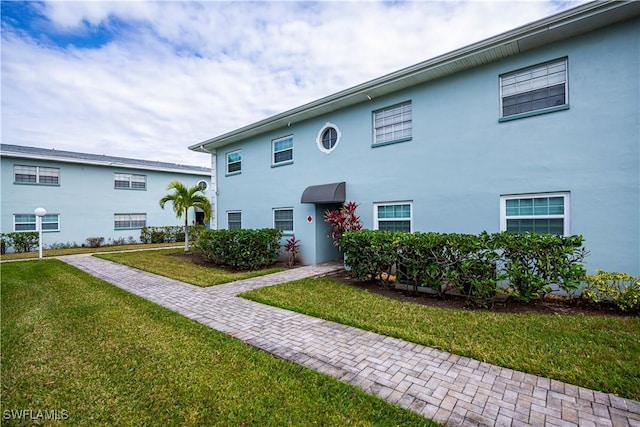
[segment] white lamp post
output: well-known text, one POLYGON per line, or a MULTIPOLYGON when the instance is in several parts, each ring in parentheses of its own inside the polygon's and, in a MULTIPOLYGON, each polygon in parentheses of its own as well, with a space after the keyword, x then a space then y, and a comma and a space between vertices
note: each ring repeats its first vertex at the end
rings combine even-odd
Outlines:
POLYGON ((46 214, 46 210, 44 208, 40 207, 34 210, 34 212, 37 218, 36 219, 36 223, 37 229, 39 233, 39 259, 42 259, 42 225, 42 216, 43 218, 46 214))

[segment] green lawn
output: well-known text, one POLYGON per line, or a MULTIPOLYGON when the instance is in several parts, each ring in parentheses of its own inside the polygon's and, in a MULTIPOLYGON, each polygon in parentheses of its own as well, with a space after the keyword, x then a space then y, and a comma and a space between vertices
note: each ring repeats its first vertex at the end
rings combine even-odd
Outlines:
MULTIPOLYGON (((119 245, 111 246, 102 246, 97 248, 81 247, 61 249, 47 249, 43 250, 43 258, 86 253, 109 252, 140 250, 145 250, 172 247, 178 247, 182 244, 178 242, 176 243, 142 244, 119 245)), ((39 254, 37 250, 36 251, 21 253, 8 253, 0 255, 0 260, 4 261, 30 259, 38 258, 39 254)), ((185 247, 183 243, 181 247, 185 247)))
POLYGON ((272 267, 254 271, 236 271, 210 266, 197 265, 188 258, 175 256, 183 253, 183 249, 169 249, 165 250, 111 253, 95 255, 98 257, 146 271, 172 278, 188 283, 203 287, 211 286, 282 271, 285 268, 272 267))
POLYGON ((344 285, 331 278, 303 280, 259 289, 243 294, 245 298, 418 343, 490 363, 606 392, 612 392, 631 399, 640 400, 640 318, 582 315, 502 314, 486 311, 440 309, 411 303, 394 301, 372 293, 344 285))
MULTIPOLYGON (((2 282, 1 297, 2 403, 3 419, 10 410, 55 411, 68 417, 64 425, 143 425, 254 426, 311 425, 344 426, 434 425, 423 418, 359 391, 332 378, 272 356, 119 289, 57 260, 45 260, 0 264, 2 282)), ((16 419, 3 420, 3 426, 20 424, 16 419)), ((23 425, 34 424, 28 419, 23 425)))

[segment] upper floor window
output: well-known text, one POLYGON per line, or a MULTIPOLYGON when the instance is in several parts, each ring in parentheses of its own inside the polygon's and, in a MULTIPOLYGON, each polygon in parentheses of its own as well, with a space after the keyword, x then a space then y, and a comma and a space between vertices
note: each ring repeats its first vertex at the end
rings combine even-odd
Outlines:
MULTIPOLYGON (((14 231, 18 232, 21 231, 37 231, 36 214, 14 214, 14 231)), ((43 232, 50 231, 59 231, 60 227, 59 214, 47 214, 42 217, 42 228, 43 232)))
POLYGON ((32 184, 55 185, 59 184, 60 174, 60 169, 58 168, 36 166, 18 165, 14 165, 14 183, 27 183, 32 184))
POLYGON ((293 162, 293 136, 286 136, 288 137, 279 138, 272 141, 272 165, 279 165, 291 163, 293 162))
POLYGON ((242 224, 242 215, 240 211, 229 211, 228 213, 227 211, 228 227, 227 227, 229 230, 234 229, 241 229, 242 227, 241 222, 242 224))
POLYGON ((378 230, 401 231, 412 232, 412 202, 399 202, 397 203, 378 203, 374 204, 374 229, 378 230))
POLYGON ((146 181, 146 175, 116 173, 114 173, 114 188, 119 189, 136 189, 145 190, 147 182, 146 181))
POLYGON ((379 110, 373 112, 374 140, 373 145, 405 141, 412 137, 412 105, 411 100, 403 103, 379 110))
POLYGON ((281 230, 285 233, 294 233, 294 225, 293 208, 285 208, 283 209, 273 209, 274 221, 274 228, 280 230, 281 230))
POLYGON ((567 83, 567 58, 535 66, 500 76, 501 104, 501 119, 528 113, 554 111, 559 107, 567 108, 568 104, 567 83))
POLYGON ((125 214, 114 214, 114 229, 122 229, 141 228, 146 226, 146 213, 129 213, 125 214))
POLYGON ((569 193, 542 193, 538 194, 512 195, 500 196, 500 211, 501 231, 520 233, 530 232, 537 233, 548 233, 556 235, 569 235, 569 193))
POLYGON ((320 130, 317 136, 316 141, 318 147, 321 152, 328 154, 332 152, 337 146, 341 136, 341 132, 339 130, 337 126, 331 123, 326 123, 320 130))
POLYGON ((226 168, 227 168, 226 172, 229 176, 229 174, 233 174, 240 173, 242 168, 241 154, 241 150, 236 150, 226 154, 226 168))

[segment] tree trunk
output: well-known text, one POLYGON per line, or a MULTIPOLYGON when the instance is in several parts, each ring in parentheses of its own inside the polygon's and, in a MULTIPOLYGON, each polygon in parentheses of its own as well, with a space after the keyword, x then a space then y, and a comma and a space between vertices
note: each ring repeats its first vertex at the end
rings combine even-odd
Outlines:
POLYGON ((185 244, 184 251, 185 253, 189 252, 189 241, 188 218, 188 209, 186 209, 185 212, 185 244))

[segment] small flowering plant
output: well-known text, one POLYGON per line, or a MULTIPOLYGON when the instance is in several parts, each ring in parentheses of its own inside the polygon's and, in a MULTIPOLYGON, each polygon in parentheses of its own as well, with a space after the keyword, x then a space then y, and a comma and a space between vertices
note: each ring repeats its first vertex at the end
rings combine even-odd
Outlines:
POLYGON ((288 239, 287 239, 284 245, 284 248, 287 253, 288 259, 287 264, 289 268, 293 267, 296 261, 297 254, 299 253, 300 247, 300 240, 296 240, 295 235, 288 239))
POLYGON ((348 231, 358 231, 362 229, 362 224, 359 217, 356 214, 356 209, 358 205, 354 202, 348 202, 338 209, 330 210, 325 211, 323 220, 331 225, 331 229, 327 235, 332 238, 335 246, 340 248, 340 240, 343 234, 348 231))

